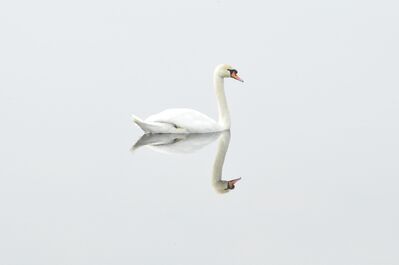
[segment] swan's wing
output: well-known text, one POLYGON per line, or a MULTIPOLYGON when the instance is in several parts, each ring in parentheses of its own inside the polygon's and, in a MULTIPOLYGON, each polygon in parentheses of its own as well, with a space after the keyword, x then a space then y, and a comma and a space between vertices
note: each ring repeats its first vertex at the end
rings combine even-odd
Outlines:
POLYGON ((185 129, 187 133, 203 133, 220 131, 221 129, 219 125, 216 121, 201 113, 195 110, 182 108, 177 109, 168 109, 157 114, 152 115, 145 120, 147 122, 155 122, 171 124, 175 127, 185 129))

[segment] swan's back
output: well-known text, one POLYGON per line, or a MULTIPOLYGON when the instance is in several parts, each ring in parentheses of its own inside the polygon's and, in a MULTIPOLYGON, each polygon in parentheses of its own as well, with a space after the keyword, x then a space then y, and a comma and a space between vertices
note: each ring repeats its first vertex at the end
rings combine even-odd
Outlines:
POLYGON ((185 133, 201 133, 214 132, 221 131, 221 128, 217 122, 209 117, 195 110, 184 108, 176 108, 174 109, 168 109, 156 114, 149 116, 145 121, 145 122, 170 124, 179 129, 183 128, 185 131, 185 133))

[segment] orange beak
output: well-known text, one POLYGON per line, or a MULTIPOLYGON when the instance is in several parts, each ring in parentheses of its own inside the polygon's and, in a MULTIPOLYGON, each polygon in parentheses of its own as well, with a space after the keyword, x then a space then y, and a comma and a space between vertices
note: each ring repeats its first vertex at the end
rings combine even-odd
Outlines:
POLYGON ((241 82, 244 82, 244 80, 242 80, 234 71, 231 75, 231 77, 241 82))

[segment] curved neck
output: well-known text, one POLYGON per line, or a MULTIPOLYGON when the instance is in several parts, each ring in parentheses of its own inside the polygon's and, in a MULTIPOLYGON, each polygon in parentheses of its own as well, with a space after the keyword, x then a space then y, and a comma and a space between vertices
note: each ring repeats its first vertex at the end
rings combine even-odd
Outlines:
POLYGON ((231 124, 228 106, 224 90, 224 79, 219 76, 216 73, 214 76, 214 85, 216 92, 218 107, 219 118, 218 122, 219 124, 222 128, 224 130, 230 129, 231 124))
POLYGON ((217 191, 222 193, 227 192, 226 188, 227 186, 227 182, 222 180, 222 175, 223 167, 227 151, 229 146, 230 138, 230 131, 223 131, 219 137, 219 141, 216 155, 213 166, 212 179, 212 183, 214 187, 217 191))

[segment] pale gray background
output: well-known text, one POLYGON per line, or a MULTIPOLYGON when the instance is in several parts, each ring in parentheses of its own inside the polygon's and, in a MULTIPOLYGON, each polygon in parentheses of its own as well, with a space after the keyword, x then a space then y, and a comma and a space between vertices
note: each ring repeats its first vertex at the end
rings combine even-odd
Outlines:
POLYGON ((398 240, 399 114, 399 26, 398 5, 393 1, 225 1, 80 1, 2 1, 0 5, 0 119, 1 123, 0 154, 0 265, 21 264, 174 264, 399 264, 398 240), (166 155, 143 149, 131 155, 129 149, 142 133, 130 120, 130 113, 143 117, 170 107, 191 107, 216 118, 216 107, 211 77, 214 66, 220 63, 232 63, 247 82, 226 81, 227 93, 232 115, 232 138, 224 169, 225 178, 243 177, 237 189, 225 195, 215 194, 210 181, 211 166, 216 149, 215 143, 191 155, 166 155))

